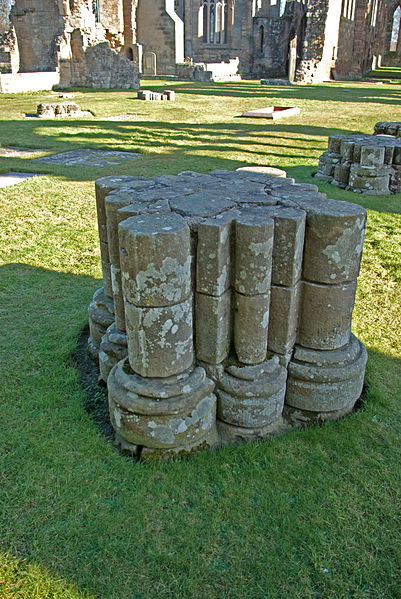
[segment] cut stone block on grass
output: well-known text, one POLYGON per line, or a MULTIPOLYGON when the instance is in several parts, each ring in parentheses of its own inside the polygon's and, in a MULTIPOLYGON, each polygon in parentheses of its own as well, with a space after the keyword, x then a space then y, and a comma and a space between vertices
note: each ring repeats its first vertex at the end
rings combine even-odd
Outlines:
POLYGON ((111 165, 119 164, 127 160, 131 160, 137 158, 142 155, 140 153, 120 151, 111 151, 84 149, 80 149, 47 156, 35 159, 36 161, 51 164, 55 164, 69 166, 82 166, 102 168, 111 165))
POLYGON ((6 187, 14 185, 21 183, 27 179, 32 177, 39 176, 39 174, 35 173, 11 172, 3 174, 0 175, 0 188, 6 187))
POLYGON ((300 109, 296 107, 288 107, 271 106, 263 108, 254 110, 246 111, 240 116, 244 117, 261 118, 265 118, 269 119, 276 120, 280 118, 292 116, 300 113, 300 109))

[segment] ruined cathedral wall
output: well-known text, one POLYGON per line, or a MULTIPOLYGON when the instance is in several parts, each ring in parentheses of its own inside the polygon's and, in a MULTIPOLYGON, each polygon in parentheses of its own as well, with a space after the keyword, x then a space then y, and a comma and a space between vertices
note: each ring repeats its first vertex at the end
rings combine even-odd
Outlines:
POLYGON ((203 14, 200 0, 186 0, 184 5, 185 35, 185 56, 192 58, 194 62, 214 63, 238 58, 240 62, 240 71, 245 76, 249 71, 252 55, 252 15, 250 3, 246 0, 228 0, 228 10, 226 26, 227 30, 227 43, 210 43, 204 41, 203 20, 203 14))
POLYGON ((360 77, 373 68, 380 66, 385 47, 387 14, 388 8, 387 0, 351 0, 343 3, 340 25, 340 41, 335 71, 337 78, 342 79, 348 78, 355 79, 360 77))
POLYGON ((156 55, 156 64, 157 72, 165 74, 175 74, 175 66, 176 62, 182 62, 184 58, 184 25, 182 21, 174 11, 174 4, 173 0, 154 0, 150 3, 149 0, 139 0, 136 15, 137 39, 138 43, 143 45, 143 53, 154 52, 156 55))
POLYGON ((19 68, 20 72, 55 71, 57 67, 57 45, 58 39, 63 33, 64 29, 63 12, 57 0, 16 0, 10 16, 18 42, 20 61, 19 68))
POLYGON ((341 4, 336 0, 310 0, 306 13, 306 22, 305 37, 303 47, 303 55, 296 72, 296 81, 304 83, 316 83, 330 79, 331 70, 334 64, 335 55, 337 50, 341 4))

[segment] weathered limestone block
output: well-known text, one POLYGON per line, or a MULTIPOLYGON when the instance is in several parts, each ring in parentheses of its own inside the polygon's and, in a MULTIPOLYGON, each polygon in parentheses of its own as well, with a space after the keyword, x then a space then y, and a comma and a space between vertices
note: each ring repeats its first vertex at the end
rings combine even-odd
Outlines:
POLYGON ((106 219, 107 237, 109 256, 111 264, 116 268, 120 268, 120 257, 118 231, 118 210, 130 204, 132 200, 132 193, 115 190, 106 196, 105 201, 106 219))
POLYGON ((297 338, 297 343, 305 347, 324 350, 336 349, 348 343, 349 339, 352 313, 354 305, 356 288, 356 281, 339 285, 323 285, 301 281, 301 292, 302 296, 298 329, 297 338))
POLYGON ((215 219, 210 219, 204 223, 200 224, 198 230, 197 256, 196 265, 196 288, 198 292, 214 296, 220 296, 227 290, 230 284, 230 266, 231 262, 230 251, 230 242, 231 222, 222 222, 215 219))
POLYGON ((125 333, 118 329, 116 323, 112 323, 108 328, 101 341, 99 355, 99 362, 100 378, 106 383, 111 370, 116 364, 127 356, 128 349, 127 346, 127 338, 125 333))
POLYGON ((262 372, 253 379, 245 378, 240 378, 242 369, 231 370, 231 372, 225 371, 216 382, 216 393, 218 400, 217 414, 219 419, 231 425, 247 428, 261 428, 273 424, 280 416, 283 408, 287 374, 286 369, 279 365, 277 357, 265 362, 262 372))
POLYGON ((349 186, 352 191, 360 191, 369 195, 382 195, 390 193, 389 184, 390 183, 391 167, 387 166, 378 167, 370 166, 363 166, 355 164, 350 167, 349 186))
POLYGON ((344 136, 342 135, 333 135, 328 137, 328 152, 333 154, 340 155, 341 153, 341 142, 344 138, 344 136))
POLYGON ((401 141, 397 140, 397 145, 395 145, 394 150, 393 159, 393 163, 396 165, 401 165, 401 141))
POLYGON ((335 166, 340 163, 341 159, 341 155, 328 152, 324 152, 319 158, 318 173, 315 175, 319 178, 323 180, 329 180, 333 179, 335 166))
POLYGON ((103 283, 104 291, 107 296, 111 298, 113 294, 112 289, 111 270, 111 266, 108 249, 108 244, 104 242, 100 241, 100 248, 101 260, 103 279, 103 283))
MULTIPOLYGON (((133 445, 141 445, 153 449, 180 449, 187 450, 199 446, 208 447, 216 442, 215 422, 216 400, 213 390, 213 383, 205 377, 203 369, 199 368, 174 378, 174 384, 179 386, 179 394, 161 399, 142 395, 145 385, 152 389, 155 379, 142 379, 136 389, 136 377, 126 360, 118 363, 110 373, 108 381, 110 416, 115 431, 127 442, 133 445)), ((156 379, 156 387, 160 383, 156 379)))
POLYGON ((338 186, 344 188, 348 185, 351 162, 347 161, 348 162, 343 162, 339 164, 335 165, 333 179, 333 184, 338 186))
POLYGON ((341 137, 340 141, 329 138, 329 149, 320 156, 318 170, 316 177, 322 180, 328 181, 337 186, 359 193, 364 193, 370 195, 382 195, 394 192, 391 183, 393 172, 392 167, 401 160, 401 141, 394 136, 399 132, 398 123, 377 123, 375 129, 375 135, 357 134, 341 137), (334 172, 332 172, 333 163, 329 160, 330 152, 339 148, 338 156, 341 160, 334 165, 334 172))
POLYGON ((401 165, 392 164, 392 174, 390 180, 390 191, 393 193, 400 193, 401 191, 401 165))
POLYGON ((196 355, 197 359, 211 364, 218 364, 228 357, 230 350, 231 328, 231 292, 228 290, 219 296, 212 296, 200 293, 196 293, 195 311, 196 321, 195 335, 196 343, 196 355))
POLYGON ((295 408, 312 412, 331 412, 352 407, 360 396, 362 389, 367 358, 366 348, 352 334, 349 343, 341 348, 334 351, 318 351, 296 346, 294 356, 289 365, 286 398, 286 404, 295 408))
POLYGON ((191 367, 193 360, 192 296, 187 300, 171 306, 146 308, 138 307, 125 300, 125 307, 128 347, 129 362, 134 371, 144 377, 166 377, 175 375, 191 367))
POLYGON ((299 310, 301 294, 301 285, 298 283, 292 287, 284 287, 272 285, 270 299, 270 314, 268 336, 268 349, 276 354, 286 355, 292 350, 295 344, 296 340, 299 310))
POLYGON ((122 289, 122 280, 121 269, 115 267, 111 264, 111 277, 112 281, 113 301, 114 305, 115 319, 117 327, 121 332, 125 332, 126 329, 125 316, 124 299, 122 289))
POLYGON ((105 203, 106 196, 114 190, 130 183, 135 184, 139 181, 143 181, 146 185, 146 177, 137 177, 120 175, 122 176, 110 176, 99 178, 95 181, 96 202, 97 208, 97 214, 100 240, 108 244, 107 231, 107 221, 105 203))
POLYGON ((301 273, 305 231, 306 215, 302 210, 277 206, 279 207, 269 209, 268 213, 274 222, 274 237, 272 257, 272 284, 277 285, 292 286, 300 279, 301 273))
POLYGON ((171 212, 168 201, 165 199, 158 199, 158 200, 147 202, 135 201, 131 201, 130 204, 123 207, 117 210, 117 224, 128 218, 142 214, 163 213, 171 212))
POLYGON ((361 147, 360 160, 360 165, 365 166, 370 166, 379 167, 384 165, 385 151, 385 147, 367 145, 361 147))
POLYGON ((352 162, 355 142, 357 140, 348 138, 344 138, 341 140, 340 147, 340 152, 342 159, 343 162, 352 162))
POLYGON ((269 318, 270 292, 263 295, 246 296, 233 291, 234 317, 234 344, 237 357, 240 362, 251 365, 260 363, 264 361, 266 357, 267 345, 267 334, 269 318))
POLYGON ((320 202, 303 202, 303 206, 307 212, 305 242, 303 264, 303 278, 311 282, 335 284, 354 280, 358 277, 363 246, 366 221, 366 210, 361 206, 347 202, 331 200, 324 200, 320 202))
POLYGON ((122 272, 122 280, 124 295, 127 301, 137 306, 172 306, 188 298, 191 290, 191 271, 190 238, 189 229, 184 219, 177 214, 162 214, 146 215, 133 217, 120 223, 119 227, 120 247, 120 260, 122 272))
POLYGON ((262 218, 259 214, 256 216, 247 215, 236 220, 235 225, 235 263, 233 277, 233 286, 236 291, 242 294, 249 295, 257 295, 269 293, 271 279, 271 271, 273 244, 274 221, 268 217, 262 218))
POLYGON ((88 341, 88 346, 90 354, 94 359, 98 357, 99 350, 102 338, 108 328, 114 320, 114 308, 113 303, 109 296, 105 294, 103 286, 95 292, 88 309, 89 321, 89 327, 90 335, 88 341))

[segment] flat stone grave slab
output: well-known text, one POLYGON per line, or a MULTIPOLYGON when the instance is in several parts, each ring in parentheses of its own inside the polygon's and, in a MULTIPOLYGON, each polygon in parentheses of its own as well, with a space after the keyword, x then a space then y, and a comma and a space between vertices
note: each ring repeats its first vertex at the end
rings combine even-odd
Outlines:
POLYGON ((100 168, 115 164, 119 164, 126 160, 132 160, 142 155, 139 153, 119 151, 111 151, 84 149, 80 149, 47 156, 35 159, 35 161, 51 164, 55 164, 69 166, 79 166, 100 167, 100 168))
POLYGON ((39 174, 35 173, 13 172, 8 172, 0 175, 0 188, 11 186, 22 182, 31 177, 40 176, 39 174))
POLYGON ((46 151, 45 149, 28 149, 8 147, 2 147, 0 150, 0 157, 12 157, 25 158, 30 156, 33 154, 46 151))
POLYGON ((280 118, 292 116, 300 113, 300 109, 296 107, 288 107, 270 106, 263 108, 244 112, 241 116, 245 117, 260 118, 266 118, 276 120, 280 118))

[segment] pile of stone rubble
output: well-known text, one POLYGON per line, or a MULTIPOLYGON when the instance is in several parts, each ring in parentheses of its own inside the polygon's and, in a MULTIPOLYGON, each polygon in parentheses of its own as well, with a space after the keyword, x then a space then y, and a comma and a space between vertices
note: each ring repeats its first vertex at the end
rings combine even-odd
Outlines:
POLYGON ((401 136, 401 123, 393 123, 381 122, 376 124, 374 135, 363 134, 343 135, 333 135, 328 138, 328 150, 320 156, 318 170, 316 177, 340 187, 358 193, 363 193, 371 195, 382 195, 401 192, 401 136))
POLYGON ((366 224, 366 210, 359 205, 329 199, 313 185, 297 183, 280 172, 214 171, 208 175, 192 172, 146 178, 125 176, 99 178, 95 184, 104 286, 96 292, 89 307, 90 353, 99 363, 101 376, 108 385, 110 415, 119 445, 135 454, 188 451, 240 440, 261 438, 318 420, 335 419, 351 411, 362 390, 367 355, 364 346, 351 333, 351 321, 366 224))

